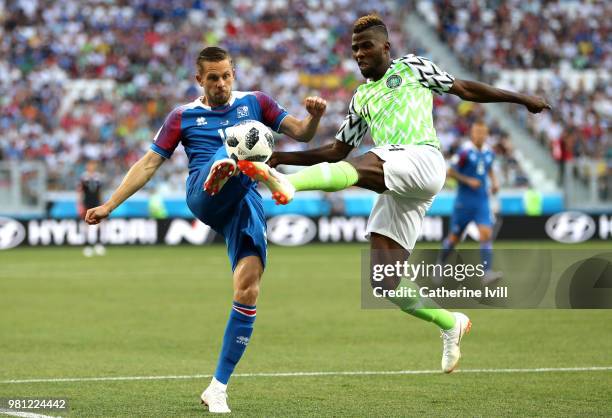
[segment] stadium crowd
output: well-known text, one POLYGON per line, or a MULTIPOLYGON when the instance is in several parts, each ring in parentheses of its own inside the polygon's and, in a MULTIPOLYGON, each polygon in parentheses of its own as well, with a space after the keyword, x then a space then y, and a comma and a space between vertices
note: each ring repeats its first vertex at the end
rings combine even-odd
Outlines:
POLYGON ((605 1, 534 1, 508 0, 493 2, 466 0, 425 0, 424 4, 431 3, 437 17, 435 21, 440 38, 451 46, 463 63, 478 71, 490 83, 502 69, 528 68, 543 69, 558 66, 563 62, 568 62, 575 69, 599 68, 604 63, 610 64, 609 27, 611 8, 605 1))
POLYGON ((612 198, 612 151, 609 122, 612 117, 612 86, 602 78, 589 90, 582 81, 571 89, 563 72, 593 69, 612 73, 612 45, 610 41, 610 23, 612 19, 612 6, 606 1, 533 1, 507 0, 499 2, 489 2, 465 0, 426 0, 420 2, 418 9, 429 17, 429 21, 436 27, 439 37, 449 45, 464 64, 488 82, 494 82, 500 71, 511 69, 551 69, 553 74, 534 92, 548 98, 554 110, 535 117, 516 107, 509 108, 518 118, 525 122, 532 132, 551 152, 554 159, 559 162, 562 174, 568 161, 577 160, 576 174, 585 181, 594 168, 603 198, 612 198))
MULTIPOLYGON (((4 160, 18 161, 35 160, 44 161, 48 169, 49 189, 73 191, 88 159, 100 160, 109 188, 118 184, 127 168, 143 154, 168 112, 175 106, 195 99, 201 93, 194 80, 195 58, 202 46, 220 44, 234 55, 237 72, 236 88, 240 90, 262 90, 274 97, 293 114, 304 115, 301 100, 312 93, 328 99, 328 110, 317 136, 309 146, 317 146, 331 139, 342 120, 353 91, 361 79, 350 53, 350 27, 360 14, 376 11, 388 22, 394 54, 427 53, 410 42, 400 23, 405 10, 392 0, 356 4, 349 0, 234 0, 230 1, 96 0, 79 1, 25 0, 6 2, 0 0, 0 156, 4 160), (99 80, 111 80, 111 84, 98 83, 99 80)), ((447 156, 466 138, 470 122, 485 114, 482 106, 461 102, 451 95, 436 97, 435 106, 437 128, 447 156)), ((512 154, 507 134, 492 126, 492 145, 502 152, 502 182, 511 186, 524 184, 526 180, 512 154)), ((187 163, 184 153, 177 151, 151 185, 176 190, 183 189, 187 163)), ((284 150, 303 149, 305 145, 279 138, 277 147, 284 150)))

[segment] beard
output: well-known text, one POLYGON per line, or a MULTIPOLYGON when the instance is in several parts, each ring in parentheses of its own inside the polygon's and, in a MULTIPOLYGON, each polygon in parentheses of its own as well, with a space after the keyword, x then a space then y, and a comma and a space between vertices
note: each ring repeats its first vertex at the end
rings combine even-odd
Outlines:
POLYGON ((230 99, 231 91, 226 92, 228 93, 219 93, 208 97, 208 101, 212 108, 213 107, 217 107, 225 105, 229 100, 230 99))
POLYGON ((369 66, 368 67, 362 70, 361 68, 360 71, 363 77, 367 79, 372 79, 375 74, 375 72, 373 68, 369 66))
POLYGON ((381 67, 383 63, 383 56, 378 57, 374 57, 369 60, 367 67, 363 68, 359 68, 361 73, 363 77, 369 79, 376 78, 380 76, 379 72, 381 67))

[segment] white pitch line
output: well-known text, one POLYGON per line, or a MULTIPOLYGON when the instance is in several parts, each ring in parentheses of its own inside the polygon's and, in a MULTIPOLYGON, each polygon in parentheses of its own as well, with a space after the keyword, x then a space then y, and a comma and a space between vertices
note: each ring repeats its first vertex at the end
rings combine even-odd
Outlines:
POLYGON ((62 418, 58 416, 50 416, 33 413, 27 412, 21 412, 13 410, 5 409, 0 408, 0 414, 4 414, 5 415, 26 418, 62 418))
MULTIPOLYGON (((233 374, 232 377, 305 377, 330 376, 351 376, 374 375, 409 375, 432 374, 442 374, 441 370, 401 370, 397 371, 335 371, 303 372, 272 372, 250 373, 241 373, 233 374)), ((2 380, 0 384, 45 383, 78 382, 117 381, 164 380, 194 379, 211 378, 213 374, 198 374, 194 375, 143 376, 92 377, 74 378, 50 378, 2 380)), ((494 369, 463 369, 455 371, 454 373, 536 373, 559 372, 607 371, 612 371, 612 366, 593 367, 576 367, 554 368, 516 368, 494 369)))

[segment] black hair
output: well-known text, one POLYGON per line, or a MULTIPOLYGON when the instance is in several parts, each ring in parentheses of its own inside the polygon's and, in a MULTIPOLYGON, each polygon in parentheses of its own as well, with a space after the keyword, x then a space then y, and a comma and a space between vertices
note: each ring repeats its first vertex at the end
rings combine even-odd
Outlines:
POLYGON ((373 29, 382 32, 388 39, 388 33, 387 28, 385 24, 382 19, 378 15, 374 14, 370 14, 361 17, 356 20, 353 26, 353 33, 355 34, 360 33, 369 29, 373 29))

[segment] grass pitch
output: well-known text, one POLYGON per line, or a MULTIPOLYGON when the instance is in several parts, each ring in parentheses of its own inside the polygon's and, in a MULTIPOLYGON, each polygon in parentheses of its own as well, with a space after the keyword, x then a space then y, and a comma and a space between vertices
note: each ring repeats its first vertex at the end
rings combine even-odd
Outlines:
MULTIPOLYGON (((232 296, 230 273, 224 246, 204 247, 110 247, 105 257, 83 258, 80 248, 50 249, 22 249, 0 252, 0 397, 67 397, 70 405, 68 416, 180 417, 206 415, 197 399, 211 378, 193 376, 213 373, 232 296), (90 381, 47 381, 27 383, 6 383, 10 380, 187 375, 187 379, 90 381)), ((360 245, 313 245, 299 248, 270 248, 268 269, 264 277, 253 339, 235 373, 241 374, 310 372, 438 370, 442 346, 436 327, 392 310, 361 310, 360 305, 360 245)), ((489 372, 444 374, 289 376, 234 376, 229 387, 229 404, 236 416, 612 416, 612 370, 594 371, 489 372)), ((461 369, 612 367, 612 311, 528 310, 476 310, 468 312, 474 323, 472 332, 462 343, 461 369)), ((588 244, 594 250, 609 249, 604 245, 588 244)), ((536 243, 515 243, 520 248, 536 243)), ((54 412, 28 411, 50 415, 54 412)))

